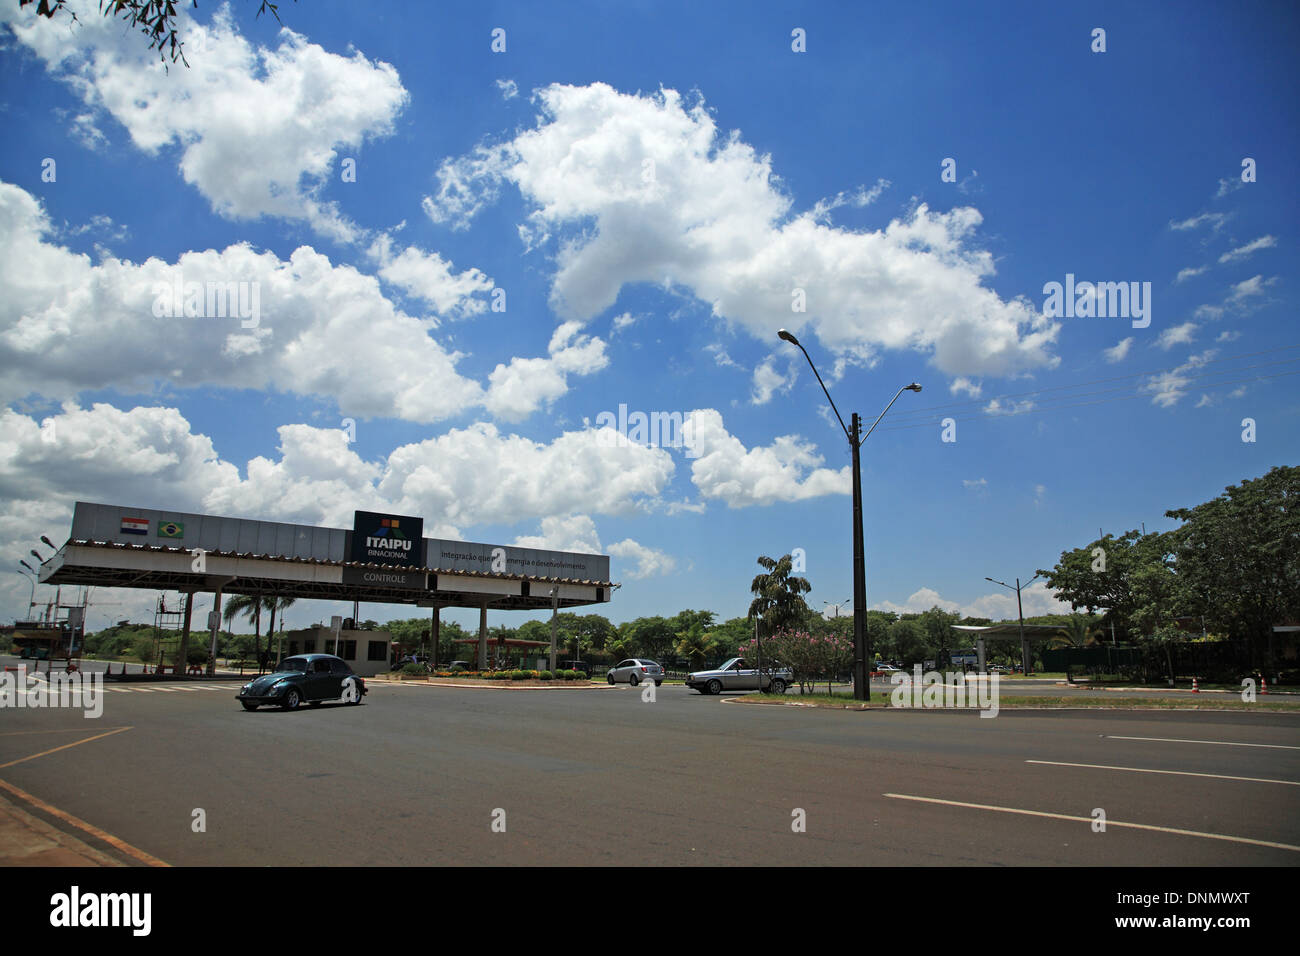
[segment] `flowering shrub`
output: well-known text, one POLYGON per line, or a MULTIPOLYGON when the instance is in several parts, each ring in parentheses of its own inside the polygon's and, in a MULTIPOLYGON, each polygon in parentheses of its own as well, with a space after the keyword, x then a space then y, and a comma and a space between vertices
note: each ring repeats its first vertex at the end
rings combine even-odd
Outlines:
MULTIPOLYGON (((853 661, 853 641, 851 637, 831 634, 816 636, 804 631, 780 631, 762 640, 762 657, 764 669, 771 666, 771 662, 778 661, 791 669, 803 691, 816 680, 827 680, 850 669, 853 661)), ((759 649, 755 640, 751 639, 740 645, 739 651, 749 663, 757 663, 759 649)))

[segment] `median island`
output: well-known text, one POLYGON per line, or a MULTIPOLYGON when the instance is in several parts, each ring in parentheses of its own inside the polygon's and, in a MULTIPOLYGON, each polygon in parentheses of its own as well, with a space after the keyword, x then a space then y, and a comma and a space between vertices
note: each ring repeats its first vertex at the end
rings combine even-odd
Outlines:
POLYGON ((407 666, 374 679, 397 682, 416 682, 457 686, 559 688, 604 687, 593 683, 585 672, 574 670, 525 670, 521 669, 488 671, 454 670, 431 670, 417 664, 407 666))

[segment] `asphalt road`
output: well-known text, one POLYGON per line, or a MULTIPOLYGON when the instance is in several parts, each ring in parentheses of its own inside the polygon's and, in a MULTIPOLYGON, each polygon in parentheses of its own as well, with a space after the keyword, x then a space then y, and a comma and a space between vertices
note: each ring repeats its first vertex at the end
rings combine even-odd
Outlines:
POLYGON ((743 704, 665 684, 648 704, 638 689, 475 690, 375 682, 363 705, 244 712, 233 698, 238 685, 108 685, 102 717, 86 720, 79 709, 0 709, 0 779, 150 854, 176 865, 679 864, 999 865, 1297 865, 1300 855, 1300 716, 1260 713, 1003 712, 995 719, 945 712, 852 712, 743 704), (206 833, 191 829, 197 808, 206 815, 206 833), (1106 832, 1094 832, 1095 811, 1106 813, 1106 832))

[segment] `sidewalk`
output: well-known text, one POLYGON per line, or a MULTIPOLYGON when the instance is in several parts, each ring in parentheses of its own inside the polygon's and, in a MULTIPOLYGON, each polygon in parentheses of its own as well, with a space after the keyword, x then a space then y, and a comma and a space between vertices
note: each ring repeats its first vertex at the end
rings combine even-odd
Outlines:
POLYGON ((118 867, 128 865, 112 858, 72 835, 49 825, 26 811, 4 794, 0 793, 0 867, 118 867))

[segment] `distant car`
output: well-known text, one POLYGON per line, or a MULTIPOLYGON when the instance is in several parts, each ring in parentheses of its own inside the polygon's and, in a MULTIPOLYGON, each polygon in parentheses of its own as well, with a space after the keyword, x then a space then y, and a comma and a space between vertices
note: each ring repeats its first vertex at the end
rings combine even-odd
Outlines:
POLYGON ((560 664, 560 669, 564 669, 583 672, 590 675, 592 669, 590 663, 582 661, 567 661, 560 664))
POLYGON ((878 664, 872 672, 871 677, 888 677, 895 673, 902 673, 901 668, 888 664, 878 664))
POLYGON ((237 696, 244 709, 252 711, 265 704, 277 705, 287 710, 296 709, 303 701, 314 707, 326 701, 339 701, 351 704, 360 704, 362 698, 368 691, 361 677, 353 673, 348 664, 338 657, 325 654, 306 654, 287 658, 278 664, 274 672, 260 677, 244 685, 237 696))
POLYGON ((1004 674, 1009 673, 1009 669, 1002 665, 992 665, 987 667, 987 672, 993 674, 1004 674))
MULTIPOLYGON (((691 672, 685 682, 687 686, 705 695, 737 690, 758 690, 760 683, 760 673, 742 658, 732 658, 715 670, 691 672)), ((763 689, 782 695, 793 679, 790 669, 778 665, 772 668, 764 667, 761 678, 763 689)))
POLYGON ((468 671, 472 669, 468 661, 453 661, 447 666, 447 670, 452 671, 468 671))
POLYGON ((662 666, 653 660, 645 659, 627 659, 612 667, 607 675, 607 680, 610 685, 620 682, 626 682, 634 687, 644 680, 653 680, 656 686, 663 685, 664 673, 662 666))

